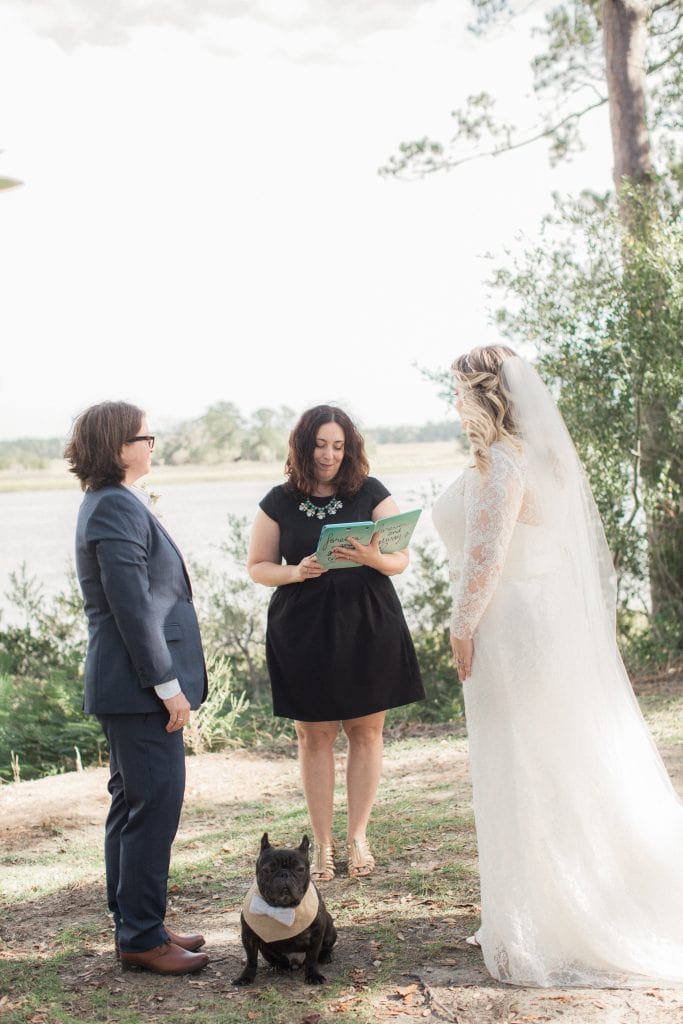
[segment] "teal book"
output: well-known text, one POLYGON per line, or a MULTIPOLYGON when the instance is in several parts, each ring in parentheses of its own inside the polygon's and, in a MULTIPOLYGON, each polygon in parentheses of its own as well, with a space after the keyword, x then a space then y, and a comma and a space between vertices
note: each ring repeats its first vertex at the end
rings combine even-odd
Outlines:
POLYGON ((326 569, 359 567, 359 563, 345 561, 337 558, 331 553, 334 547, 351 547, 345 540, 351 536, 364 545, 368 545, 377 532, 380 536, 380 550, 384 553, 390 553, 407 548, 422 510, 416 509, 386 517, 375 522, 369 521, 327 524, 323 527, 316 552, 317 559, 326 569))

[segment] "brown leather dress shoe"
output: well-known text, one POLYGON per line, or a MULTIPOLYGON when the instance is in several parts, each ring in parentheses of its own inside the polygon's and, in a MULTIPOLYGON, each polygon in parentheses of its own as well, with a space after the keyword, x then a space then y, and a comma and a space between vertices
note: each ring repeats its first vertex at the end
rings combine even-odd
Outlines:
MULTIPOLYGON (((166 931, 170 942, 190 952, 195 952, 205 944, 205 940, 202 934, 180 935, 166 928, 166 931)), ((120 958, 120 951, 117 937, 115 936, 114 940, 115 952, 116 957, 120 958)))
POLYGON ((200 934, 180 935, 172 931, 165 926, 170 942, 188 951, 195 952, 201 948, 205 944, 205 940, 204 936, 200 934))
POLYGON ((205 954, 188 951, 173 943, 169 942, 142 952, 120 952, 121 965, 123 969, 137 968, 164 975, 183 975, 197 972, 203 969, 209 962, 209 957, 205 954))

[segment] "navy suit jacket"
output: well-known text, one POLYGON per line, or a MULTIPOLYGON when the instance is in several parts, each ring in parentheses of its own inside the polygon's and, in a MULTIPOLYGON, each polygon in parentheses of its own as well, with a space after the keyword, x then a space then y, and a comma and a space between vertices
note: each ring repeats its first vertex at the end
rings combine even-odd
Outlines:
POLYGON ((183 692, 195 710, 207 696, 206 669, 189 576, 178 548, 153 514, 126 486, 114 485, 85 493, 79 512, 76 535, 76 567, 88 622, 89 641, 85 666, 84 711, 91 714, 119 714, 161 711, 164 706, 152 687, 177 677, 183 692))

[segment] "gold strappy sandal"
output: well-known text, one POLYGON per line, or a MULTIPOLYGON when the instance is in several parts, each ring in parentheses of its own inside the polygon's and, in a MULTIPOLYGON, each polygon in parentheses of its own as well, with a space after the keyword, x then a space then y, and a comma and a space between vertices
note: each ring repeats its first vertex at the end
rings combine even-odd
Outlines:
POLYGON ((321 844, 315 843, 312 856, 310 874, 312 880, 316 882, 324 882, 331 881, 335 876, 334 853, 334 848, 332 844, 321 844))
POLYGON ((348 855, 348 869, 349 877, 354 878, 371 875, 375 868, 375 861, 366 838, 362 839, 355 839, 347 845, 348 855))

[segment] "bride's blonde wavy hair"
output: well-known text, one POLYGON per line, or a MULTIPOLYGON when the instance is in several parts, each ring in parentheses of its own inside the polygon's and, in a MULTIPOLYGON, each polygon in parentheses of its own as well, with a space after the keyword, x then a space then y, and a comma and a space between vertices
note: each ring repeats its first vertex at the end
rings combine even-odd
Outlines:
POLYGON ((502 441, 518 451, 520 444, 512 415, 510 399, 501 377, 501 367, 506 360, 518 354, 505 345, 476 346, 469 352, 456 358, 451 367, 455 385, 459 390, 462 403, 462 416, 463 426, 468 436, 477 469, 484 474, 488 470, 490 463, 489 447, 496 441, 502 441))

